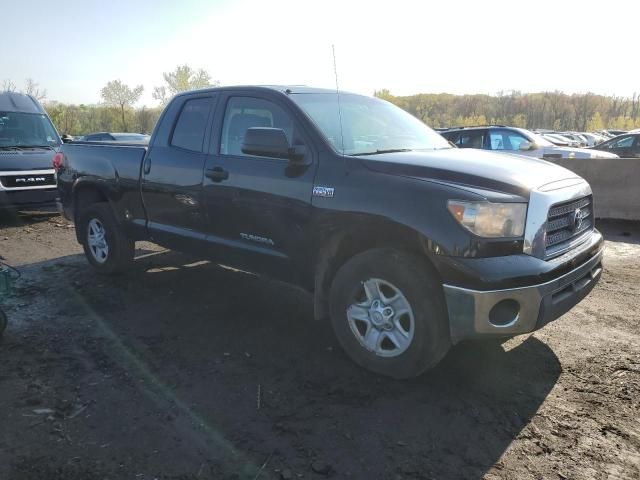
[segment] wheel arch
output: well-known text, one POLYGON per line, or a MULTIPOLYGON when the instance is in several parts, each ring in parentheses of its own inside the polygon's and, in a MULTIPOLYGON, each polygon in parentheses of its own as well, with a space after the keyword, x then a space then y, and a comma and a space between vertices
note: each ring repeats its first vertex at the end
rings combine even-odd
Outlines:
POLYGON ((313 278, 314 318, 317 320, 325 318, 329 315, 329 292, 333 279, 340 267, 357 254, 376 248, 391 248, 414 254, 422 259, 426 268, 441 282, 439 273, 430 257, 438 252, 438 247, 429 239, 416 230, 385 218, 363 218, 358 220, 351 219, 341 227, 330 228, 327 234, 322 237, 313 265, 313 278))
MULTIPOLYGON (((87 181, 77 181, 72 190, 74 210, 74 221, 77 225, 77 221, 82 210, 88 206, 97 203, 107 203, 109 205, 117 219, 118 219, 117 213, 106 187, 101 187, 98 183, 87 181)), ((79 243, 81 242, 80 235, 81 234, 80 229, 76 228, 76 237, 79 243)))

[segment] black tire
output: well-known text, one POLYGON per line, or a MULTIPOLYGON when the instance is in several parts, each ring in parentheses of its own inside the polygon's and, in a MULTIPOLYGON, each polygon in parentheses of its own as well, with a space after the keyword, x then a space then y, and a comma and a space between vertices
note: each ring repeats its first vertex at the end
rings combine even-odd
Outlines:
POLYGON ((131 267, 135 251, 135 242, 128 238, 122 227, 117 221, 110 206, 106 203, 95 203, 88 207, 79 214, 76 225, 85 254, 89 262, 99 273, 107 275, 122 273, 131 267), (104 230, 104 237, 107 247, 107 254, 101 258, 89 244, 89 234, 90 225, 100 225, 104 230))
POLYGON ((330 292, 330 308, 332 325, 339 342, 347 354, 360 366, 377 373, 399 379, 416 377, 435 365, 445 356, 451 345, 446 311, 442 288, 433 269, 422 259, 417 256, 392 249, 374 249, 359 254, 352 258, 341 267, 333 280, 330 292), (364 282, 370 279, 378 279, 391 284, 405 297, 413 314, 413 335, 405 350, 392 357, 384 356, 366 348, 352 328, 346 311, 362 293, 364 282))

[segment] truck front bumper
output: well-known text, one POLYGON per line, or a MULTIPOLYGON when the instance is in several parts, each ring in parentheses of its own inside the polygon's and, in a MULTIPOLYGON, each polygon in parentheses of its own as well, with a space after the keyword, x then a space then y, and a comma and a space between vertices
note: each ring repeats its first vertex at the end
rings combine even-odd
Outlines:
POLYGON ((55 187, 51 188, 43 189, 8 190, 0 190, 0 208, 13 209, 21 209, 33 207, 47 207, 54 206, 56 201, 57 191, 55 187))
POLYGON ((531 332, 560 317, 583 299, 593 288, 600 278, 602 271, 603 248, 600 234, 596 230, 599 240, 595 243, 600 246, 597 252, 569 271, 556 278, 537 284, 515 288, 492 290, 478 290, 446 284, 443 286, 448 311, 452 344, 467 339, 490 337, 512 336, 531 332))

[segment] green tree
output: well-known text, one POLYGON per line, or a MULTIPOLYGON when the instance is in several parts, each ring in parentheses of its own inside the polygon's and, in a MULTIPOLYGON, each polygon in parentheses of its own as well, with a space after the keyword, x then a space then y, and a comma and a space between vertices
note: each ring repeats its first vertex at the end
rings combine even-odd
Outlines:
POLYGON ((587 129, 590 131, 594 131, 601 130, 605 127, 604 126, 600 112, 596 111, 592 116, 588 123, 587 124, 587 129))
POLYGON ((117 107, 120 109, 123 131, 128 131, 127 124, 125 117, 125 111, 133 106, 140 98, 144 89, 142 85, 131 88, 119 80, 114 80, 107 83, 101 90, 101 96, 106 105, 117 107))
POLYGON ((527 126, 527 118, 524 114, 520 113, 519 113, 515 115, 514 115, 511 122, 510 122, 513 126, 517 127, 524 128, 527 126))
POLYGON ((138 110, 136 114, 136 128, 139 133, 143 133, 150 134, 152 131, 163 109, 157 108, 152 108, 150 109, 144 106, 138 110))
POLYGON ((374 91, 374 96, 381 99, 388 101, 393 102, 394 98, 395 98, 390 92, 388 89, 380 89, 382 90, 378 90, 374 91))
POLYGON ((195 70, 185 64, 176 67, 174 71, 170 72, 164 72, 163 77, 166 85, 155 87, 152 94, 153 98, 159 101, 162 107, 170 100, 170 98, 179 92, 219 85, 217 80, 212 81, 209 73, 203 69, 195 70))
POLYGON ((407 96, 395 96, 386 88, 374 92, 375 96, 389 101, 410 113, 432 127, 446 127, 485 123, 502 124, 527 128, 552 128, 556 130, 599 130, 603 128, 631 129, 640 124, 640 95, 635 94, 632 98, 596 95, 592 93, 568 95, 559 91, 534 93, 508 92, 501 92, 496 95, 485 95, 419 94, 407 96))

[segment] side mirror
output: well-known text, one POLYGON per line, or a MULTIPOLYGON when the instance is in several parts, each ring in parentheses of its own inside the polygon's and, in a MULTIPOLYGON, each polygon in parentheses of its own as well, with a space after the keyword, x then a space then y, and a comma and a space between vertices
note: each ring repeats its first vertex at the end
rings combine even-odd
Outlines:
POLYGON ((290 159, 290 146, 284 130, 276 128, 260 127, 247 128, 241 148, 242 152, 246 154, 276 158, 290 159))
POLYGON ((526 141, 520 143, 519 148, 520 151, 527 151, 535 149, 536 147, 535 143, 534 143, 526 141))
POLYGON ((309 163, 306 147, 303 145, 290 146, 284 130, 278 128, 262 127, 253 127, 246 130, 241 149, 244 154, 286 159, 295 165, 308 165, 309 163))

